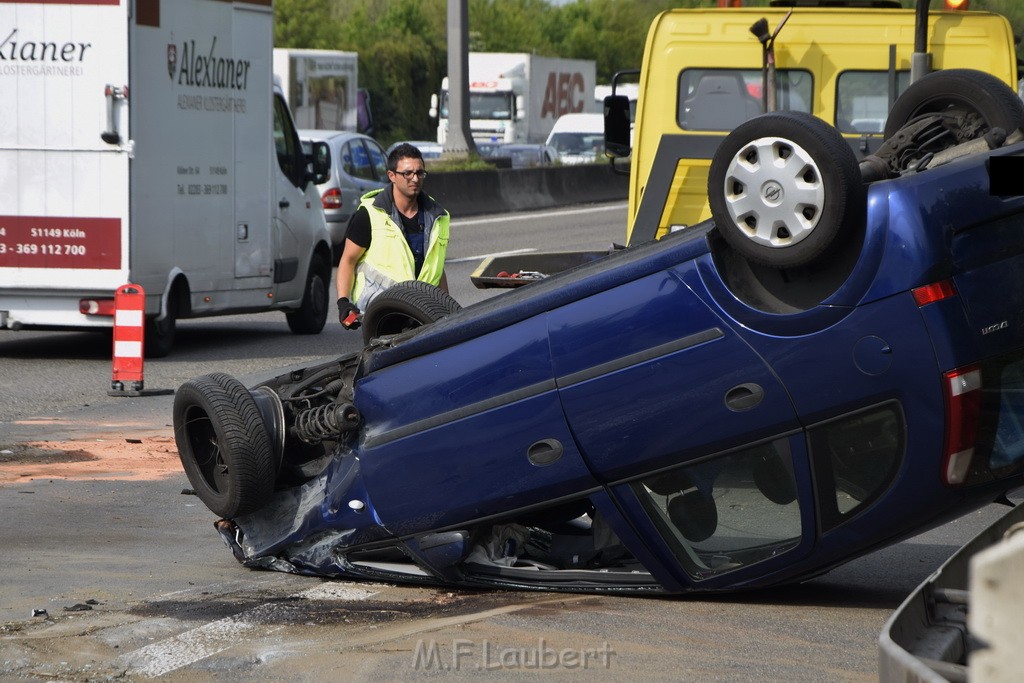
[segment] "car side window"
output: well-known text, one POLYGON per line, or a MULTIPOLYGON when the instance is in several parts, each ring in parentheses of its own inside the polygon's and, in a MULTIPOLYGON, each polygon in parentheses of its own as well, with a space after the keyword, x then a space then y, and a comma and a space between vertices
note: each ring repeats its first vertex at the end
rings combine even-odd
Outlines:
POLYGON ((631 485, 652 520, 689 575, 698 581, 769 559, 797 547, 803 534, 802 522, 794 464, 789 442, 785 439, 778 440, 650 476, 631 485))
POLYGON ((383 181, 387 181, 387 168, 386 155, 383 149, 375 142, 366 139, 365 143, 369 154, 370 163, 373 169, 374 175, 376 180, 383 181))
POLYGON ((352 150, 353 142, 349 141, 343 145, 341 149, 340 162, 342 168, 345 173, 350 176, 355 175, 355 170, 353 164, 353 155, 352 150))
POLYGON ((302 151, 301 144, 288 112, 286 103, 279 95, 274 96, 273 137, 277 159, 282 171, 296 187, 301 187, 305 181, 306 171, 305 156, 302 151))
POLYGON ((352 166, 351 175, 360 179, 370 180, 374 179, 369 157, 366 148, 361 140, 355 140, 349 143, 350 153, 351 151, 352 166))

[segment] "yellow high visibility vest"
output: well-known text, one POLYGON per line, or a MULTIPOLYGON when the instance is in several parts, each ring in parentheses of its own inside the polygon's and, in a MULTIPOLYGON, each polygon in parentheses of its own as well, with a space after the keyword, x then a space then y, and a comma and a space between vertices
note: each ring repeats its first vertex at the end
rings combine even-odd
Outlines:
POLYGON ((422 267, 418 276, 415 272, 415 260, 405 236, 391 196, 391 185, 381 190, 374 190, 362 196, 360 204, 369 214, 371 230, 371 243, 356 265, 354 282, 350 298, 363 311, 379 293, 397 283, 413 280, 419 280, 436 286, 440 283, 449 237, 450 215, 430 197, 421 193, 419 210, 423 215, 425 253, 422 267))

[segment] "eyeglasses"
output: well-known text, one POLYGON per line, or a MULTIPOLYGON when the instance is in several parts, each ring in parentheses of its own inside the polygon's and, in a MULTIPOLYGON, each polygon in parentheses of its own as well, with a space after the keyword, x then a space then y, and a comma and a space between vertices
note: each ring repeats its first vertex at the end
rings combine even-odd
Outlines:
POLYGON ((414 170, 398 171, 392 171, 392 173, 403 176, 406 180, 410 180, 414 176, 420 179, 422 179, 427 176, 427 170, 414 170))

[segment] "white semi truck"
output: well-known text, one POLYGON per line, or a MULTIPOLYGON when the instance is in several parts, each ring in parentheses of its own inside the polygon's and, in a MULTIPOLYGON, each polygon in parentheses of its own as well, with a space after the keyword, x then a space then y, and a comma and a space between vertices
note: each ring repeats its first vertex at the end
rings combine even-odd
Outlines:
MULTIPOLYGON (((469 98, 468 104, 471 134, 475 140, 502 143, 544 143, 556 119, 567 113, 589 113, 601 111, 592 99, 596 82, 596 66, 594 61, 546 57, 525 53, 493 53, 469 52, 468 59, 469 98)), ((442 144, 446 141, 448 129, 449 81, 444 77, 439 94, 432 96, 429 115, 437 120, 437 141, 442 144)))
POLYGON ((97 0, 60 4, 42 0, 0 2, 0 251, 0 329, 101 329, 113 326, 115 290, 129 282, 145 290, 145 341, 147 356, 166 355, 174 341, 176 319, 240 312, 283 310, 293 333, 319 333, 327 319, 331 248, 315 183, 325 180, 329 152, 319 147, 305 156, 281 91, 274 86, 271 71, 273 0, 173 0, 97 0))

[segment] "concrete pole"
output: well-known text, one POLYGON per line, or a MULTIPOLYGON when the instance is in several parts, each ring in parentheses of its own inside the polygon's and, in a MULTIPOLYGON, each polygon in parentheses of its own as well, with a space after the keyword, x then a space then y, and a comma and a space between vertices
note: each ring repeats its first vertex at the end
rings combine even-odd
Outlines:
POLYGON ((449 126, 443 154, 445 159, 464 159, 471 153, 476 153, 476 147, 471 135, 468 107, 469 101, 468 48, 468 0, 447 0, 448 69, 449 87, 449 126))

